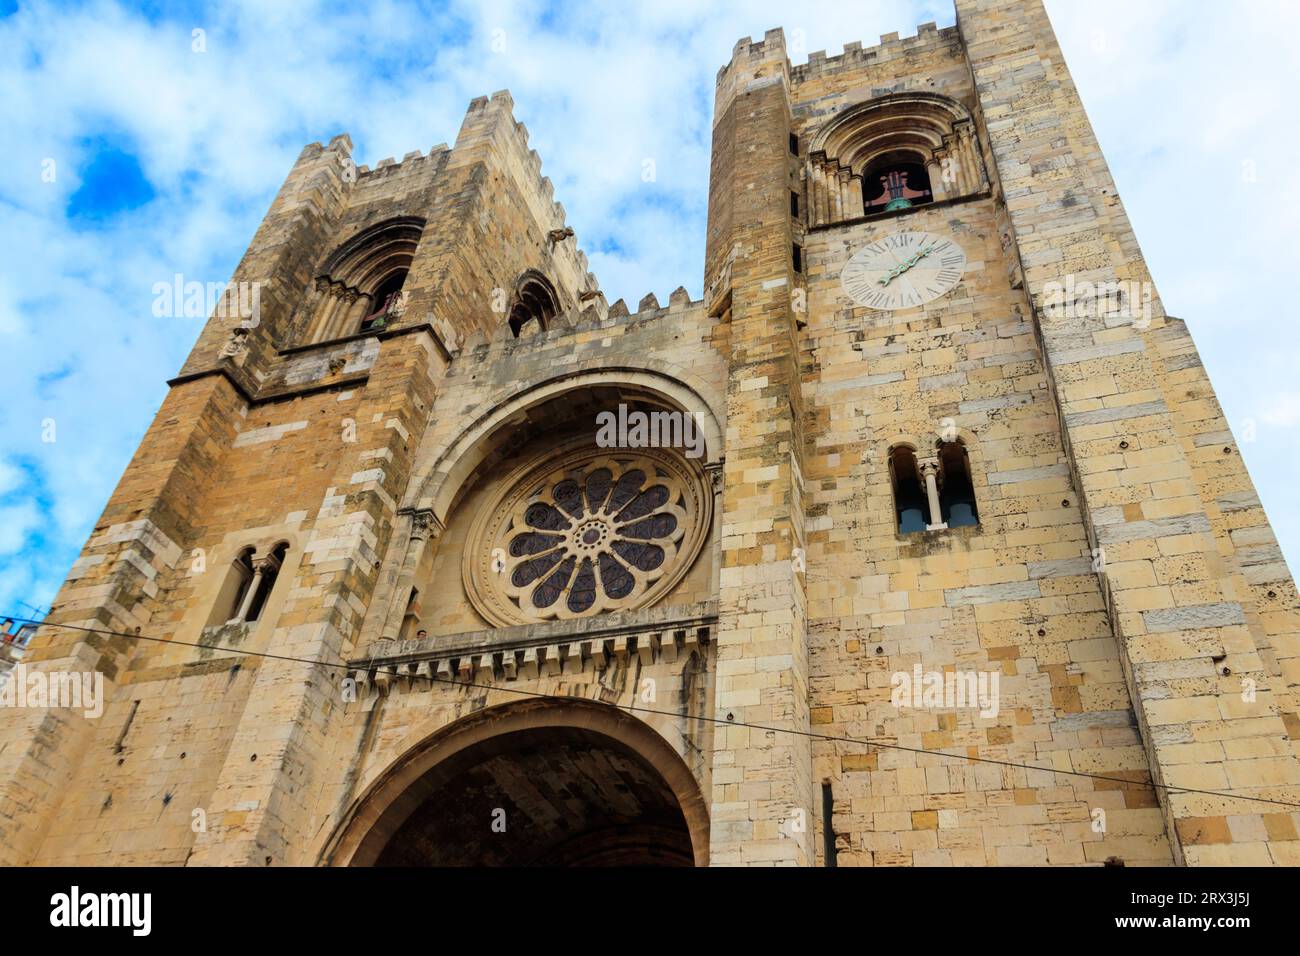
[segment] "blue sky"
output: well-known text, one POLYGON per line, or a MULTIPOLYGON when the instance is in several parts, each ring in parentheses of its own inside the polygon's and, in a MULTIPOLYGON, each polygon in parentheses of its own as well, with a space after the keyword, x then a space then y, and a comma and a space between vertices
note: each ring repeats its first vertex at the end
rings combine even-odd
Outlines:
MULTIPOLYGON (((713 80, 737 39, 783 25, 794 61, 893 31, 909 36, 922 21, 954 22, 949 3, 900 0, 809 5, 769 0, 702 5, 694 0, 570 4, 516 0, 411 5, 386 2, 334 6, 306 3, 14 5, 0 0, 0 111, 7 137, 0 166, 0 349, 7 360, 0 432, 0 612, 50 603, 199 331, 202 319, 153 316, 153 285, 178 273, 205 283, 226 281, 302 145, 348 130, 360 164, 453 142, 469 99, 508 87, 605 292, 633 303, 652 290, 663 301, 680 284, 701 295, 713 80), (646 158, 656 161, 656 182, 641 180, 646 158)), ((1300 5, 1260 0, 1238 4, 1165 0, 1048 0, 1048 8, 1169 313, 1187 319, 1291 565, 1300 560, 1300 452, 1300 338, 1294 330, 1290 291, 1300 218, 1300 137, 1291 100, 1300 5)))

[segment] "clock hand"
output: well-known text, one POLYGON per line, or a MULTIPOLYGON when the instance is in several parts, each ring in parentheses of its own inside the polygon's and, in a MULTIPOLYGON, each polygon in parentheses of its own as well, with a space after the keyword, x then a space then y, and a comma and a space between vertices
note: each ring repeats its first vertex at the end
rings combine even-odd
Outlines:
POLYGON ((934 248, 933 244, 930 246, 924 247, 904 262, 898 263, 895 256, 896 268, 889 273, 884 279, 880 280, 881 285, 888 286, 894 278, 898 277, 909 270, 923 258, 927 256, 934 248))

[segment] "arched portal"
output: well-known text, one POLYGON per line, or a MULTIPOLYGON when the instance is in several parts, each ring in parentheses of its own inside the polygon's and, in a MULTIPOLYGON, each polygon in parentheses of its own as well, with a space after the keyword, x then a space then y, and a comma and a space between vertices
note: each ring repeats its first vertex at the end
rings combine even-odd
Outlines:
POLYGON ((554 701, 538 699, 491 708, 457 722, 419 742, 383 773, 355 804, 324 855, 326 865, 433 866, 557 865, 680 866, 707 863, 708 821, 704 801, 693 775, 667 741, 649 725, 614 707, 581 700, 554 701))

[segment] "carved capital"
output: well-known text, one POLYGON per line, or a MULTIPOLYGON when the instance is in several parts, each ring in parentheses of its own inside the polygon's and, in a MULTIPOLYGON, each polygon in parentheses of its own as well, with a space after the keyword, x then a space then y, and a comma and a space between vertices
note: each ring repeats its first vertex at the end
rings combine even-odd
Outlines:
POLYGON ((411 521, 411 527, 410 536, 412 540, 426 540, 437 537, 443 531, 443 526, 432 510, 410 511, 411 521))
POLYGON ((712 491, 716 494, 721 492, 724 486, 723 461, 721 459, 716 462, 712 462, 704 465, 704 471, 709 478, 712 491))

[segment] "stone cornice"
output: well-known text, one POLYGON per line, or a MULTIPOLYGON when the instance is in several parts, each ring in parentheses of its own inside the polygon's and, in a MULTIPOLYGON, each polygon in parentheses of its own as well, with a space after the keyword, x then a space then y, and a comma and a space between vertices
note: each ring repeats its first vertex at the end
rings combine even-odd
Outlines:
POLYGON ((717 620, 717 602, 705 602, 684 607, 655 608, 601 615, 590 618, 491 629, 406 641, 379 641, 372 645, 370 655, 347 662, 350 672, 359 685, 385 687, 397 678, 456 682, 524 679, 544 675, 571 674, 589 667, 603 671, 609 661, 637 657, 644 665, 660 661, 672 662, 711 641, 717 620))

